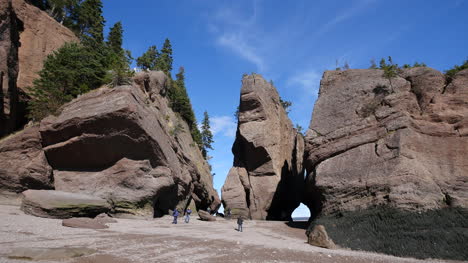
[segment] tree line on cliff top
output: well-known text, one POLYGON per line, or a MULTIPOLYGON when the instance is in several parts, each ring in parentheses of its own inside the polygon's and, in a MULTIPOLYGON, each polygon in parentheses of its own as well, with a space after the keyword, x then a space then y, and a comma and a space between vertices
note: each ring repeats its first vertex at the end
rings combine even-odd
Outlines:
MULTIPOLYGON (((102 14, 103 5, 101 0, 30 0, 29 2, 45 11, 56 20, 71 29, 80 39, 80 43, 67 43, 47 57, 38 79, 34 81, 29 107, 29 118, 34 121, 38 121, 51 114, 58 114, 61 106, 82 94, 106 84, 112 87, 129 84, 134 73, 130 68, 133 59, 130 52, 122 48, 123 38, 123 27, 121 22, 117 22, 112 26, 106 39, 104 37, 105 20, 102 14)), ((212 135, 207 124, 208 130, 199 131, 195 115, 185 86, 185 72, 183 67, 180 68, 174 81, 171 75, 173 61, 171 41, 166 38, 160 52, 156 46, 152 46, 140 57, 136 59, 137 66, 144 70, 162 70, 169 78, 168 98, 171 108, 185 120, 189 126, 192 137, 202 151, 203 155, 207 159, 207 149, 211 149, 212 135)), ((204 122, 210 122, 207 118, 204 122)))

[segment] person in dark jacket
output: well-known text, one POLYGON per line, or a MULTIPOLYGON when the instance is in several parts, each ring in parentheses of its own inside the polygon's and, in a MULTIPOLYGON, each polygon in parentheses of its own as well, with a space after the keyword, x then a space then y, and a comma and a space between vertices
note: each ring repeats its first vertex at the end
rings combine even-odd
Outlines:
POLYGON ((192 211, 189 207, 186 211, 185 223, 189 223, 190 219, 190 214, 191 216, 192 211))
POLYGON ((243 221, 244 221, 242 217, 239 217, 237 220, 238 227, 237 231, 242 232, 243 228, 242 229, 243 221))
POLYGON ((226 214, 226 219, 231 219, 231 210, 232 209, 228 208, 226 214))
POLYGON ((176 209, 173 211, 173 215, 174 219, 172 223, 173 224, 177 224, 177 219, 179 215, 179 213, 178 209, 176 209))

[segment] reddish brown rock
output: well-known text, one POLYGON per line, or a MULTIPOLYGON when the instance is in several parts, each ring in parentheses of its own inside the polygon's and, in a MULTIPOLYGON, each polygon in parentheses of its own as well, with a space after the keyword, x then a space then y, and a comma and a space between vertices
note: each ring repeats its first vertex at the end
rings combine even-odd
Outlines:
POLYGON ((28 87, 31 87, 34 79, 38 78, 38 72, 42 69, 44 61, 49 54, 61 47, 64 43, 71 42, 77 42, 79 41, 73 32, 61 24, 51 17, 45 12, 27 3, 23 0, 13 0, 13 7, 18 18, 22 21, 24 30, 20 34, 21 47, 19 49, 19 73, 17 83, 18 88, 28 93, 28 87))
POLYGON ((104 198, 112 203, 116 213, 129 213, 142 216, 160 216, 177 207, 183 210, 193 199, 198 209, 217 209, 221 203, 212 185, 212 178, 209 167, 192 138, 187 124, 169 108, 167 99, 163 95, 166 89, 165 83, 166 77, 160 72, 144 72, 136 76, 134 85, 118 87, 112 89, 104 88, 85 94, 64 106, 60 115, 56 117, 48 117, 41 122, 41 133, 45 153, 50 164, 54 168, 55 186, 57 190, 95 195, 104 198))
POLYGON ((8 192, 19 193, 28 189, 53 189, 53 182, 52 169, 48 163, 41 145, 41 139, 38 126, 29 127, 22 131, 0 140, 0 190, 8 192))
POLYGON ((222 190, 222 197, 225 209, 231 209, 234 217, 240 215, 254 219, 265 219, 288 220, 294 210, 300 203, 304 180, 302 166, 302 159, 304 144, 302 136, 293 128, 292 124, 280 102, 280 98, 276 89, 258 74, 243 76, 238 121, 238 128, 235 142, 233 146, 234 160, 234 166, 230 171, 222 190))
POLYGON ((100 223, 103 224, 113 223, 117 223, 118 222, 117 220, 112 218, 108 215, 104 213, 98 215, 93 219, 96 220, 100 223))
POLYGON ((1 0, 0 5, 0 95, 0 137, 10 133, 20 128, 26 124, 26 102, 29 98, 29 89, 33 84, 33 80, 37 78, 39 71, 43 68, 43 63, 47 56, 67 42, 78 41, 78 38, 68 29, 57 22, 46 13, 22 0, 1 0))
POLYGON ((53 218, 58 218, 87 217, 94 217, 97 215, 110 210, 110 206, 106 200, 93 196, 82 194, 50 190, 28 190, 23 193, 23 198, 21 206, 21 210, 28 214, 40 217, 53 218))
POLYGON ((110 228, 104 223, 95 219, 80 217, 82 218, 71 218, 62 220, 62 226, 74 228, 95 229, 105 229, 110 228))
POLYGON ((18 105, 18 91, 16 83, 18 76, 19 67, 18 58, 18 51, 20 46, 19 37, 20 32, 23 30, 23 25, 15 13, 11 0, 0 0, 0 137, 10 133, 15 130, 17 125, 18 105))
POLYGON ((322 225, 317 225, 315 226, 314 226, 311 232, 307 234, 308 238, 308 242, 310 245, 331 249, 335 249, 336 245, 334 244, 333 240, 330 239, 324 226, 322 225))
POLYGON ((361 70, 329 71, 325 72, 321 82, 319 97, 315 105, 311 123, 306 138, 305 166, 308 173, 305 201, 312 210, 312 216, 321 212, 328 214, 341 211, 363 209, 376 205, 388 205, 399 208, 415 210, 435 209, 451 206, 468 207, 468 163, 464 157, 468 152, 467 124, 468 120, 468 70, 460 71, 447 87, 445 81, 445 76, 435 70, 423 67, 405 70, 390 81, 382 77, 383 70, 361 70))
POLYGON ((206 221, 216 221, 216 217, 212 215, 206 211, 202 210, 200 210, 199 209, 198 214, 201 220, 206 221))

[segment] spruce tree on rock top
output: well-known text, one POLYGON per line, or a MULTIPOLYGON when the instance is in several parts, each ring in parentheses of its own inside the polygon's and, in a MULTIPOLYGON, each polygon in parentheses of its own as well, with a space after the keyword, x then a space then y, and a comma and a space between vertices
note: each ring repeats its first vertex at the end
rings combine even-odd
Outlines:
POLYGON ((137 58, 136 62, 138 67, 144 70, 156 70, 156 64, 159 57, 159 53, 156 46, 154 45, 149 47, 147 51, 141 56, 137 58))
POLYGON ((201 150, 204 158, 207 159, 208 155, 207 154, 207 150, 209 149, 213 150, 212 143, 214 142, 212 133, 210 129, 209 115, 208 114, 206 110, 204 113, 204 118, 202 122, 201 133, 202 144, 202 148, 201 150))
POLYGON ((195 142, 200 148, 202 145, 202 143, 200 131, 198 130, 197 123, 187 91, 185 85, 185 72, 183 67, 179 67, 179 71, 176 75, 176 80, 171 82, 171 86, 168 90, 168 95, 171 107, 173 111, 179 113, 182 118, 188 125, 190 129, 192 137, 195 142))
POLYGON ((129 85, 131 82, 131 78, 133 75, 133 71, 130 70, 130 66, 132 59, 130 51, 122 49, 123 37, 123 28, 121 22, 117 22, 110 30, 107 40, 106 44, 107 48, 106 53, 108 59, 107 64, 109 66, 109 70, 105 80, 103 81, 112 87, 123 85, 129 85))
POLYGON ((123 42, 123 27, 121 22, 120 21, 116 23, 110 28, 110 29, 107 41, 107 45, 111 50, 112 51, 117 54, 121 53, 123 50, 122 46, 123 42))
POLYGON ((156 65, 156 69, 162 71, 166 73, 166 75, 170 76, 170 72, 172 71, 172 65, 173 61, 172 52, 172 47, 169 39, 166 38, 166 39, 161 50, 161 52, 157 60, 156 65))
POLYGON ((80 35, 82 41, 90 41, 94 44, 99 44, 103 43, 104 39, 104 27, 105 21, 102 15, 102 10, 103 6, 101 0, 84 0, 80 6, 78 12, 78 23, 80 35))

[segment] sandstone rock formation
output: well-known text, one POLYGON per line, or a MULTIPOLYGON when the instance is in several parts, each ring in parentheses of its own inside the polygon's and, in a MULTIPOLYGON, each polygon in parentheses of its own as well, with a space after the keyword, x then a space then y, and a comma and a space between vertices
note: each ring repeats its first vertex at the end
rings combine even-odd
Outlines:
POLYGON ((1 140, 0 141, 0 191, 6 191, 15 193, 19 193, 28 189, 53 189, 54 185, 52 173, 52 169, 48 163, 43 150, 42 149, 41 138, 38 125, 29 127, 22 131, 1 140))
POLYGON ((25 103, 23 100, 27 98, 29 90, 42 67, 44 61, 47 56, 67 42, 78 41, 78 38, 68 29, 57 22, 46 13, 22 0, 0 0, 0 84, 1 88, 0 95, 0 137, 10 133, 20 128, 26 123, 25 113, 25 103))
POLYGON ((313 217, 321 212, 325 214, 334 214, 344 211, 352 211, 378 205, 387 205, 402 209, 418 210, 437 209, 445 207, 468 207, 468 164, 465 157, 468 151, 468 70, 460 71, 447 86, 444 75, 433 69, 424 67, 403 70, 397 77, 390 80, 382 77, 383 71, 375 69, 362 70, 328 71, 324 73, 320 87, 319 97, 315 105, 311 123, 306 136, 305 165, 308 174, 305 202, 311 209, 313 217))
POLYGON ((242 216, 248 218, 257 219, 290 220, 291 214, 301 201, 302 189, 304 182, 302 163, 303 158, 304 142, 303 137, 294 128, 281 104, 279 95, 273 85, 264 80, 260 75, 255 74, 243 76, 238 119, 238 127, 235 141, 233 146, 234 166, 229 172, 222 190, 222 198, 225 209, 231 209, 233 217, 242 216))
POLYGON ((20 40, 21 44, 18 55, 19 61, 19 71, 17 83, 18 88, 28 93, 28 87, 31 87, 34 79, 38 78, 38 72, 42 69, 44 61, 49 54, 61 47, 64 43, 71 42, 78 42, 79 40, 71 30, 59 23, 45 12, 27 3, 23 0, 13 0, 13 7, 18 18, 24 24, 23 29, 20 35, 20 40))
POLYGON ((84 193, 101 197, 111 202, 115 213, 128 213, 144 216, 161 216, 174 207, 185 209, 193 198, 198 209, 216 209, 221 204, 216 192, 212 186, 212 177, 208 166, 192 138, 187 124, 171 110, 164 95, 166 78, 162 72, 144 72, 135 77, 135 85, 118 87, 112 89, 104 88, 85 94, 64 106, 61 115, 48 117, 41 122, 41 131, 42 143, 47 159, 53 170, 56 190, 78 193, 84 193))
POLYGON ((216 221, 216 217, 212 215, 206 211, 202 210, 200 210, 199 209, 198 214, 201 220, 206 221, 216 221))
POLYGON ((74 228, 95 229, 105 229, 109 228, 105 223, 101 222, 96 219, 81 217, 79 218, 71 218, 62 220, 62 226, 74 228))
POLYGON ((16 84, 19 69, 18 56, 18 50, 20 46, 19 38, 19 34, 23 29, 23 25, 22 23, 15 14, 11 0, 1 0, 0 3, 0 137, 11 132, 16 128, 18 105, 18 92, 16 84))
POLYGON ((308 243, 311 245, 325 248, 332 249, 336 248, 335 244, 334 244, 333 240, 330 239, 323 225, 315 225, 310 233, 307 234, 308 238, 308 243))
MULTIPOLYGON (((29 127, 0 141, 0 194, 18 193, 27 189, 53 189, 63 192, 84 194, 105 199, 110 203, 114 214, 151 217, 160 216, 177 207, 182 210, 190 206, 195 213, 195 208, 217 210, 220 205, 219 197, 213 188, 211 172, 198 147, 193 140, 188 125, 169 107, 169 103, 165 95, 167 77, 161 72, 144 72, 136 76, 134 86, 124 86, 111 89, 106 87, 85 94, 65 105, 58 116, 51 116, 43 120, 39 126, 29 127)), ((42 216, 55 216, 55 210, 45 209, 35 209, 35 207, 46 207, 48 203, 38 203, 27 198, 22 201, 24 208, 32 213, 42 216)), ((53 195, 58 204, 59 194, 53 195)))
POLYGON ((88 195, 50 190, 28 190, 22 193, 24 197, 22 201, 21 208, 26 214, 42 217, 55 218, 89 217, 94 217, 99 214, 109 211, 111 207, 106 200, 96 197, 88 195))

